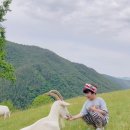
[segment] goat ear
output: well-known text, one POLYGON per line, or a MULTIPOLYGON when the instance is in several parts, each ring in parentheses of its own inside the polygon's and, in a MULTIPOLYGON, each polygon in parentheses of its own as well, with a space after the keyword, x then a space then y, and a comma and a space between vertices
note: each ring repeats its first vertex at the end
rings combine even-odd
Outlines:
POLYGON ((62 101, 59 103, 63 106, 69 106, 70 104, 64 101, 62 101))

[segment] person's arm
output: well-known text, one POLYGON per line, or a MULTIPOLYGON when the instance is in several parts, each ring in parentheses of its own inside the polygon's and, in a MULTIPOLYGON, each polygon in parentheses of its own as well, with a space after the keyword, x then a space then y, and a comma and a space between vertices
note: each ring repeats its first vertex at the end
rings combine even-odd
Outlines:
POLYGON ((70 122, 71 120, 75 120, 81 118, 82 118, 82 114, 79 113, 79 114, 73 116, 69 118, 70 122))
POLYGON ((67 120, 75 120, 83 117, 83 115, 87 114, 87 111, 86 106, 87 102, 85 102, 82 108, 82 109, 79 114, 72 116, 67 120))
POLYGON ((106 111, 99 109, 98 109, 94 106, 89 109, 93 111, 96 112, 97 112, 103 115, 107 114, 106 113, 106 111))
POLYGON ((89 109, 96 112, 97 112, 103 115, 106 115, 108 112, 106 104, 106 103, 101 97, 100 102, 100 104, 101 108, 99 109, 94 106, 89 109))

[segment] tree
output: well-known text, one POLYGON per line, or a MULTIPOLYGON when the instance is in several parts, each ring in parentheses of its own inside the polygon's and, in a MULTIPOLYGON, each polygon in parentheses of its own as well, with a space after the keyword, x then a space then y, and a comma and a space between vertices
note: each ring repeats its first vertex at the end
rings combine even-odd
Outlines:
POLYGON ((6 12, 10 11, 9 6, 11 2, 11 0, 4 0, 2 3, 2 5, 0 5, 0 78, 1 78, 14 81, 15 79, 14 71, 14 67, 9 63, 6 61, 6 54, 5 47, 6 43, 5 34, 5 29, 2 25, 1 23, 5 21, 7 19, 4 19, 4 16, 8 13, 6 12))
POLYGON ((40 106, 43 105, 50 103, 54 100, 47 95, 43 94, 44 95, 40 95, 36 97, 33 101, 31 106, 34 107, 40 106))

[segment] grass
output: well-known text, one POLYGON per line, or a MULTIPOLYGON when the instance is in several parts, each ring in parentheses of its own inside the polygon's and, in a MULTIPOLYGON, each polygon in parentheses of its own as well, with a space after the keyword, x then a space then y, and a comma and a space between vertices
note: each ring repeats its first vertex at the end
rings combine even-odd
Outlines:
MULTIPOLYGON (((98 95, 99 96, 104 98, 107 103, 109 110, 110 114, 110 118, 109 123, 107 126, 106 130, 130 130, 130 90, 127 90, 123 91, 118 91, 110 93, 106 93, 98 95)), ((51 105, 49 104, 44 106, 43 106, 26 110, 22 111, 17 111, 11 114, 11 118, 4 121, 1 117, 0 120, 0 130, 20 130, 20 128, 22 128, 31 124, 43 117, 48 115, 51 105)), ((79 113, 80 109, 81 109, 83 104, 85 101, 86 100, 85 97, 76 97, 78 98, 74 98, 67 101, 71 103, 71 105, 69 108, 69 110, 71 114, 75 114, 79 113)), ((65 124, 66 124, 65 128, 62 129, 65 130, 87 130, 88 126, 81 120, 76 120, 78 121, 66 121, 65 124)))

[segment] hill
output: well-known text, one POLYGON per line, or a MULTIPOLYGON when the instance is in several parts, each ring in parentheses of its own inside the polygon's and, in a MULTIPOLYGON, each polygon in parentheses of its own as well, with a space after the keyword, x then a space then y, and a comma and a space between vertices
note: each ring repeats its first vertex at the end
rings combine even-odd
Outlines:
MULTIPOLYGON (((130 97, 130 90, 127 90, 123 91, 119 91, 97 95, 104 98, 107 103, 107 105, 109 109, 110 116, 109 123, 106 129, 104 130, 129 130, 130 126, 130 122, 129 124, 130 118, 129 114, 130 112, 130 103, 129 105, 130 97)), ((44 105, 40 107, 30 109, 22 111, 19 111, 12 113, 11 118, 4 121, 3 119, 0 119, 0 130, 19 130, 19 129, 24 127, 30 125, 36 121, 48 115, 51 106, 49 103, 48 105, 44 105)), ((84 98, 86 97, 77 97, 79 98, 75 98, 68 100, 67 101, 72 104, 71 105, 69 108, 70 113, 72 114, 76 114, 81 110, 82 106, 86 99, 84 98)), ((66 127, 62 130, 83 130, 87 129, 87 127, 85 123, 81 120, 76 120, 78 121, 73 121, 69 122, 68 120, 66 123, 66 127)))
POLYGON ((130 80, 130 77, 119 77, 122 79, 126 80, 130 80))
POLYGON ((127 85, 128 88, 130 84, 130 80, 129 80, 125 78, 126 79, 122 78, 118 78, 106 75, 104 75, 106 78, 114 82, 119 83, 122 87, 123 88, 124 87, 125 89, 127 85))
POLYGON ((11 100, 16 107, 19 108, 24 108, 31 104, 31 103, 35 97, 50 90, 51 89, 56 89, 60 91, 65 98, 75 97, 81 95, 82 93, 82 88, 86 82, 89 83, 96 83, 99 87, 99 91, 100 93, 104 92, 108 92, 121 89, 125 89, 129 87, 130 87, 130 85, 125 83, 124 84, 124 80, 120 80, 120 82, 114 79, 113 77, 109 78, 101 74, 100 74, 93 69, 81 64, 74 63, 63 58, 59 56, 53 52, 49 50, 40 48, 41 47, 22 45, 10 42, 8 42, 7 45, 7 60, 15 66, 16 70, 16 72, 17 80, 15 84, 10 84, 9 82, 1 80, 0 89, 0 102, 7 100, 11 100))

